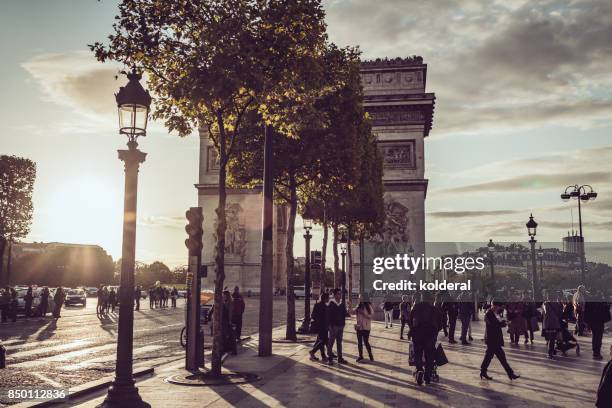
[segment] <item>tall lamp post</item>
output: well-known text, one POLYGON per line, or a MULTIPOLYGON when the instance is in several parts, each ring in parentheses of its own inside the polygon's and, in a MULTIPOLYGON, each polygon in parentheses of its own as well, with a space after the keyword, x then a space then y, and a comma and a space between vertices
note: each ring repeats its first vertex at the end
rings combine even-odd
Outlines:
POLYGON ((543 279, 543 264, 544 252, 541 245, 540 244, 539 249, 537 255, 539 260, 540 266, 540 280, 542 283, 543 279))
POLYGON ((312 221, 305 212, 303 219, 303 225, 305 232, 303 236, 305 240, 305 291, 304 302, 305 306, 304 315, 304 319, 302 324, 298 331, 300 333, 309 333, 310 325, 310 311, 311 289, 311 275, 310 252, 310 241, 312 237, 310 231, 312 228, 312 221))
POLYGON ((582 228, 581 207, 581 201, 587 201, 596 199, 598 195, 590 185, 573 185, 567 186, 564 192, 560 196, 563 201, 568 201, 571 199, 577 199, 578 203, 579 227, 579 234, 580 238, 579 249, 579 253, 581 265, 581 278, 583 285, 586 279, 585 274, 585 262, 584 239, 582 228))
POLYGON ((151 407, 140 398, 133 376, 133 319, 134 285, 137 197, 137 188, 139 165, 145 161, 146 153, 137 149, 137 137, 146 135, 147 120, 151 102, 151 95, 140 85, 141 74, 134 70, 127 75, 129 81, 126 86, 122 87, 116 95, 116 100, 118 108, 120 132, 128 137, 128 150, 118 150, 119 159, 125 163, 125 184, 123 234, 122 259, 119 296, 120 300, 115 378, 108 390, 108 394, 100 407, 151 407))
POLYGON ((495 290, 495 285, 494 264, 494 259, 495 245, 492 240, 493 239, 490 239, 488 244, 487 245, 489 262, 490 266, 490 270, 492 286, 494 293, 493 292, 493 297, 496 295, 495 290))
POLYGON ((340 242, 342 261, 342 301, 344 305, 346 305, 345 300, 346 302, 346 266, 347 242, 347 238, 345 232, 343 232, 340 238, 340 242))
POLYGON ((532 274, 532 289, 533 293, 532 297, 533 301, 539 300, 541 296, 540 290, 540 286, 538 277, 536 259, 536 250, 535 245, 537 241, 535 239, 537 227, 538 226, 537 222, 533 219, 533 215, 531 213, 529 220, 526 225, 530 239, 529 241, 531 248, 532 274))

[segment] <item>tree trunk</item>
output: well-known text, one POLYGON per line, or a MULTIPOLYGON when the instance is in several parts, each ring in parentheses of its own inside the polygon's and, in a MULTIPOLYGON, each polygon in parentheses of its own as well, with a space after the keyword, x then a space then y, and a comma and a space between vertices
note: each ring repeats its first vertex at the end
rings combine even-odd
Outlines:
POLYGON ((352 309, 352 299, 353 277, 353 272, 351 243, 352 241, 351 229, 349 226, 347 236, 347 267, 346 265, 348 276, 348 303, 349 311, 353 310, 352 309))
POLYGON ((320 278, 320 283, 321 293, 325 292, 326 286, 326 258, 328 239, 328 225, 327 220, 324 219, 323 224, 323 240, 321 254, 321 271, 319 276, 320 278))
POLYGON ((287 243, 286 247, 287 269, 286 273, 287 285, 286 299, 287 303, 287 314, 286 337, 287 340, 297 340, 296 332, 295 298, 293 289, 294 271, 294 262, 293 249, 295 230, 295 222, 297 211, 297 188, 294 176, 290 174, 290 204, 289 215, 287 229, 287 243))
POLYGON ((0 287, 4 287, 8 285, 8 282, 4 274, 4 254, 7 242, 7 241, 4 237, 0 236, 0 287))
POLYGON ((223 305, 223 291, 225 275, 224 266, 226 223, 226 170, 227 166, 226 143, 226 136, 221 119, 218 119, 220 131, 219 134, 219 157, 220 161, 218 191, 218 206, 216 210, 217 219, 216 232, 215 261, 215 290, 214 294, 213 333, 213 345, 211 359, 211 374, 214 376, 221 376, 221 371, 223 343, 222 319, 223 305))
POLYGON ((12 239, 9 239, 8 244, 8 255, 7 259, 6 280, 6 284, 10 286, 11 280, 12 258, 12 248, 13 244, 12 239))
POLYGON ((339 262, 338 246, 339 238, 338 233, 339 235, 338 225, 334 223, 333 226, 333 244, 332 248, 334 259, 334 284, 335 288, 340 288, 342 280, 342 273, 340 269, 339 262))

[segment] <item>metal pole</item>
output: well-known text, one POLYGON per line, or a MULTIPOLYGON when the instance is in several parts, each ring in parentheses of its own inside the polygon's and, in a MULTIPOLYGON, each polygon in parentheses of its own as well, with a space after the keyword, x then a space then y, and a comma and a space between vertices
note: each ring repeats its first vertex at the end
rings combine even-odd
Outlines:
POLYGON ((584 240, 582 228, 581 209, 581 200, 580 191, 583 187, 578 187, 578 203, 579 221, 579 225, 580 241, 579 246, 580 250, 581 272, 581 280, 584 285, 586 283, 585 268, 585 259, 584 244, 584 240))
POLYGON ((540 299, 541 295, 539 281, 537 272, 536 253, 535 245, 537 241, 532 237, 531 237, 529 242, 531 246, 531 250, 532 272, 532 290, 533 292, 532 299, 534 302, 540 299))
POLYGON ((489 253, 490 262, 490 266, 491 278, 492 286, 494 293, 492 294, 494 298, 496 294, 495 290, 495 284, 494 265, 494 255, 491 253, 489 253))
POLYGON ((359 274, 360 272, 359 285, 359 291, 361 297, 362 295, 362 299, 365 292, 365 285, 364 278, 365 280, 364 258, 364 239, 363 234, 360 239, 360 267, 359 274))
POLYGON ((346 298, 346 281, 345 260, 346 254, 343 250, 341 254, 342 256, 342 301, 346 308, 346 302, 345 304, 346 298))
POLYGON ((135 140, 128 142, 129 150, 118 150, 119 157, 125 164, 125 185, 124 208, 123 237, 121 276, 119 294, 120 300, 115 378, 108 390, 107 397, 99 407, 149 407, 151 406, 142 400, 135 385, 133 377, 133 330, 134 276, 136 232, 137 194, 138 171, 140 163, 145 162, 146 154, 138 150, 135 140))
POLYGON ((270 356, 272 353, 272 328, 273 306, 273 295, 272 291, 273 281, 273 230, 272 226, 273 214, 273 186, 272 163, 272 134, 268 130, 268 126, 265 124, 264 133, 264 163, 263 196, 262 233, 262 258, 260 280, 260 299, 259 322, 259 345, 258 352, 259 356, 270 356))
POLYGON ((306 252, 305 261, 305 290, 304 303, 305 307, 304 316, 304 320, 298 332, 303 333, 308 333, 310 328, 310 311, 311 289, 311 274, 310 251, 310 240, 312 236, 308 228, 303 236, 305 240, 305 254, 306 252))

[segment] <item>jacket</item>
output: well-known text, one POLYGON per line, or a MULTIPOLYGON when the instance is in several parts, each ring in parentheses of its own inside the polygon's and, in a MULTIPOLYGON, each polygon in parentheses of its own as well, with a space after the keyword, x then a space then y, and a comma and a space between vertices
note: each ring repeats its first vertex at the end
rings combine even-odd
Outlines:
POLYGON ((439 331, 442 325, 442 319, 438 308, 427 302, 420 302, 415 305, 410 312, 409 323, 411 330, 411 335, 416 337, 434 335, 439 331))
POLYGON ((505 322, 498 319, 495 313, 491 307, 485 314, 484 318, 486 323, 485 342, 489 348, 496 348, 504 346, 504 341, 503 337, 502 328, 506 326, 505 322))
POLYGON ((560 303, 547 301, 543 306, 544 310, 543 323, 543 330, 559 330, 561 327, 560 322, 562 314, 562 307, 560 303))
POLYGON ((327 332, 328 328, 327 312, 327 308, 326 304, 321 302, 317 302, 313 307, 312 316, 313 322, 311 323, 311 327, 314 332, 319 333, 327 332))
POLYGON ((584 317, 586 323, 592 325, 605 323, 611 320, 609 305, 605 302, 585 302, 584 317))
POLYGON ((327 318, 329 326, 345 326, 346 309, 345 304, 341 303, 340 304, 336 303, 335 299, 331 299, 327 307, 327 318))
POLYGON ((360 330, 364 330, 371 331, 371 325, 373 310, 371 305, 367 304, 360 308, 355 308, 356 318, 356 323, 360 330))

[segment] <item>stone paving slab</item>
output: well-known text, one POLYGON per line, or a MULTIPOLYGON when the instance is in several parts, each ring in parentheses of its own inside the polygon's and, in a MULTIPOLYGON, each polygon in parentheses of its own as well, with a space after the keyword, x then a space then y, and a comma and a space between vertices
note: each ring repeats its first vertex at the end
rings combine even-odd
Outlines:
MULTIPOLYGON (((450 364, 439 368, 440 382, 422 386, 416 384, 413 377, 413 368, 408 366, 408 341, 399 339, 399 326, 388 329, 378 322, 374 322, 370 340, 373 347, 375 362, 356 363, 357 345, 352 322, 347 321, 344 344, 344 355, 350 364, 330 366, 309 360, 307 344, 274 344, 274 357, 263 358, 257 357, 257 337, 245 344, 243 352, 226 360, 225 367, 229 370, 252 372, 260 376, 261 380, 250 384, 209 387, 189 387, 168 384, 163 380, 182 368, 182 362, 158 371, 154 377, 138 383, 141 396, 154 407, 429 407, 586 407, 594 405, 595 393, 605 361, 594 361, 591 357, 590 338, 580 337, 582 355, 578 357, 572 352, 567 356, 549 360, 546 356, 544 340, 538 333, 534 345, 507 346, 505 350, 510 364, 522 377, 514 381, 508 380, 498 361, 494 359, 489 371, 494 381, 481 381, 478 375, 485 348, 482 322, 472 322, 474 341, 471 345, 448 344, 443 336, 439 337, 445 348, 450 364)), ((77 401, 66 406, 94 407, 102 401, 103 395, 88 401, 77 401)), ((603 350, 609 350, 610 340, 605 338, 603 350)), ((281 327, 275 335, 282 333, 281 327)))

